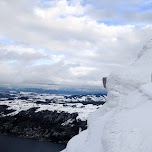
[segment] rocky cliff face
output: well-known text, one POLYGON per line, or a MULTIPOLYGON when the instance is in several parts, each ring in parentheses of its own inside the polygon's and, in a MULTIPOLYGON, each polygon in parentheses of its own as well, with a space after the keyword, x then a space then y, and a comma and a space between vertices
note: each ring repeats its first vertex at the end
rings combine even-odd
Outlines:
POLYGON ((0 115, 1 113, 0 120, 0 133, 3 134, 13 136, 23 137, 28 138, 42 140, 48 140, 54 142, 63 143, 67 143, 71 137, 72 138, 75 135, 79 133, 79 130, 83 130, 87 128, 86 123, 86 121, 81 121, 83 120, 76 119, 78 115, 77 113, 71 113, 52 111, 47 111, 47 110, 36 112, 36 108, 32 108, 28 110, 19 112, 18 114, 11 116, 3 116, 12 112, 11 110, 7 110, 7 106, 2 106, 1 104, 0 109, 0 115))

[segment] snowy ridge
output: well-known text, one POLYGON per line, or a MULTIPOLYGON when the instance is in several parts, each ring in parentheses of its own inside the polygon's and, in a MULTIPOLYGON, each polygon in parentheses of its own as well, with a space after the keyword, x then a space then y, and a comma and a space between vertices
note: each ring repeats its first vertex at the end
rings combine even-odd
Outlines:
POLYGON ((152 48, 152 39, 146 43, 143 47, 142 52, 141 50, 138 56, 138 59, 143 56, 147 51, 148 53, 148 50, 152 48))
POLYGON ((65 95, 45 94, 41 94, 26 92, 22 92, 18 93, 16 92, 12 92, 9 94, 13 97, 7 98, 1 98, 0 101, 0 106, 4 105, 8 106, 7 110, 12 110, 14 111, 8 114, 6 114, 12 116, 17 114, 22 111, 26 111, 32 108, 37 108, 36 112, 47 110, 52 111, 56 111, 59 113, 64 112, 72 114, 73 113, 78 113, 77 119, 79 119, 83 121, 86 121, 89 115, 97 109, 103 105, 101 104, 105 102, 105 97, 101 95, 65 95))
POLYGON ((89 116, 88 121, 88 129, 82 132, 78 135, 71 139, 68 144, 66 149, 61 152, 152 152, 152 143, 151 145, 152 137, 152 124, 151 120, 152 110, 152 85, 151 81, 152 65, 152 41, 149 41, 145 47, 144 45, 144 50, 140 54, 138 60, 130 66, 126 67, 125 69, 121 69, 110 74, 107 80, 107 84, 108 92, 107 102, 99 109, 89 116))
POLYGON ((39 108, 36 111, 36 112, 45 110, 61 112, 74 113, 78 113, 77 119, 83 120, 85 121, 88 117, 90 114, 90 113, 94 112, 97 108, 102 106, 103 105, 98 106, 90 104, 91 105, 85 105, 85 106, 82 104, 81 103, 77 104, 67 104, 65 107, 63 104, 51 103, 46 105, 42 105, 31 102, 24 101, 24 102, 21 100, 15 100, 11 101, 2 101, 1 100, 0 105, 5 105, 9 106, 8 110, 15 110, 15 111, 7 115, 15 115, 22 111, 26 111, 30 109, 31 108, 39 108))

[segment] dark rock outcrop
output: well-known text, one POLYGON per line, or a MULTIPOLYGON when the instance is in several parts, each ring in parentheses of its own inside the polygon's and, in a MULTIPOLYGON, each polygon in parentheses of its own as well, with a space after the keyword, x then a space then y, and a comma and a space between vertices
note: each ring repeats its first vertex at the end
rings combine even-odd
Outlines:
POLYGON ((6 115, 10 113, 16 111, 11 109, 10 110, 6 109, 9 107, 6 105, 0 105, 0 115, 6 115))
MULTIPOLYGON (((83 130, 87 128, 87 124, 86 121, 77 120, 76 117, 79 115, 76 113, 71 113, 73 114, 63 112, 51 111, 46 110, 44 111, 35 112, 37 108, 32 108, 26 111, 22 111, 17 114, 13 116, 0 116, 0 133, 2 134, 27 138, 42 140, 48 140, 53 142, 62 143, 67 143, 71 137, 72 138, 75 135, 79 133, 79 129, 83 130)), ((7 107, 1 106, 0 107, 0 112, 4 111, 6 112, 7 107)))

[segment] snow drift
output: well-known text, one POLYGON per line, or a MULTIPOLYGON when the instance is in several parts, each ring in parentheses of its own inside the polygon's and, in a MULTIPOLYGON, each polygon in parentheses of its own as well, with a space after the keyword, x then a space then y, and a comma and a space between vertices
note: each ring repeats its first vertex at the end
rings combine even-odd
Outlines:
POLYGON ((150 40, 143 48, 136 60, 133 64, 123 69, 121 69, 110 74, 107 80, 107 86, 108 92, 107 103, 105 104, 99 109, 89 116, 88 120, 88 129, 82 132, 70 140, 65 150, 61 152, 152 152, 152 123, 151 119, 152 113, 152 84, 151 80, 152 66, 152 40, 150 40))

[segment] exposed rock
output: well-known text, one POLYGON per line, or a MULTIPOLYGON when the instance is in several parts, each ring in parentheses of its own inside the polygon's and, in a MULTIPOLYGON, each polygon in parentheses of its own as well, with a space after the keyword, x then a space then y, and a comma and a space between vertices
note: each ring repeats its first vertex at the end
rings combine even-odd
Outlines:
POLYGON ((9 107, 6 105, 0 105, 0 115, 6 115, 14 111, 16 110, 10 109, 11 110, 6 109, 9 107))
MULTIPOLYGON (((72 113, 72 114, 64 112, 50 111, 47 110, 43 111, 36 112, 36 108, 32 108, 26 111, 22 111, 17 114, 13 116, 4 116, 6 117, 1 116, 0 119, 0 133, 8 135, 34 139, 43 140, 48 140, 54 142, 63 143, 67 143, 71 137, 72 138, 75 135, 79 133, 80 127, 82 131, 83 130, 87 128, 86 123, 87 125, 86 121, 78 120, 75 118, 79 115, 76 113, 72 113)), ((0 113, 5 112, 6 114, 7 110, 7 106, 3 105, 5 106, 0 106, 0 113)))

